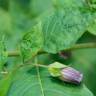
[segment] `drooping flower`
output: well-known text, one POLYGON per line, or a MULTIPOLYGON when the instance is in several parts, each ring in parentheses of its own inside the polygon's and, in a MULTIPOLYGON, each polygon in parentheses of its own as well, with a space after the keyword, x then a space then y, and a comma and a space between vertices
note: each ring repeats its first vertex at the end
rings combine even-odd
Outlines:
POLYGON ((61 70, 61 74, 60 79, 67 82, 76 84, 80 84, 81 83, 83 78, 83 74, 71 67, 67 67, 65 68, 64 68, 61 70))
POLYGON ((50 64, 48 69, 50 73, 50 74, 52 77, 56 77, 63 81, 74 84, 80 84, 82 82, 83 78, 83 74, 78 71, 75 69, 66 65, 62 64, 58 62, 54 62, 56 63, 50 64))

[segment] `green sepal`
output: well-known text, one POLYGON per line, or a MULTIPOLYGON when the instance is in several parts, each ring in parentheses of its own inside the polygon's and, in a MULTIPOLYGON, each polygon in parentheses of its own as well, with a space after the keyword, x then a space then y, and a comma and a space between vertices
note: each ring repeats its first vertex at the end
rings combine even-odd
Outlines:
POLYGON ((56 62, 51 64, 50 64, 48 68, 49 72, 51 75, 51 76, 55 77, 59 77, 61 74, 60 70, 61 72, 61 68, 62 69, 66 67, 67 67, 67 66, 58 62, 56 62))

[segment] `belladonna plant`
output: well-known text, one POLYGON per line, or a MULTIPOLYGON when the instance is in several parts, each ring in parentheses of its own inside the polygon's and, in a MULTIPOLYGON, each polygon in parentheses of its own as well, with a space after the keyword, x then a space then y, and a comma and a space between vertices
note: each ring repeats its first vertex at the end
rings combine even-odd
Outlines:
POLYGON ((51 75, 51 76, 56 77, 65 82, 66 82, 74 84, 80 84, 81 83, 83 78, 83 74, 78 71, 75 69, 71 67, 69 67, 65 65, 61 64, 57 62, 56 62, 52 64, 51 63, 49 67, 49 71, 51 75))

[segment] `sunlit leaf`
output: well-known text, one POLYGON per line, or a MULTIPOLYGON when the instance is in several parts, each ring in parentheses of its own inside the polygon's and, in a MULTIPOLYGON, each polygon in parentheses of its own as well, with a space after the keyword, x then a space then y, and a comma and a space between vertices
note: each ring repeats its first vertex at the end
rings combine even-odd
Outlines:
POLYGON ((14 83, 13 83, 11 88, 10 88, 8 96, 17 96, 19 93, 19 96, 32 96, 30 95, 35 96, 93 96, 93 94, 85 87, 87 86, 80 84, 82 85, 77 86, 69 84, 67 84, 63 82, 62 82, 55 78, 51 78, 48 71, 46 69, 38 68, 39 67, 35 68, 35 66, 33 69, 27 68, 29 69, 24 68, 24 69, 19 70, 19 74, 18 75, 18 71, 16 77, 14 79, 14 83), (38 93, 37 91, 38 89, 38 93))
POLYGON ((87 10, 86 2, 84 2, 81 0, 79 0, 77 3, 77 0, 71 0, 71 3, 70 0, 55 0, 56 2, 59 1, 58 2, 55 9, 52 13, 45 17, 42 23, 42 28, 43 26, 42 30, 44 35, 44 50, 48 51, 46 52, 54 53, 59 52, 61 50, 67 49, 73 46, 76 42, 82 35, 87 29, 88 24, 89 25, 92 18, 92 16, 89 10, 87 10), (81 3, 78 3, 79 2, 81 3))
POLYGON ((39 24, 36 26, 31 30, 30 29, 30 33, 29 31, 28 33, 24 35, 23 40, 21 42, 21 51, 24 61, 28 60, 29 59, 30 59, 36 55, 38 51, 40 51, 43 45, 43 42, 41 28, 41 24, 39 24))

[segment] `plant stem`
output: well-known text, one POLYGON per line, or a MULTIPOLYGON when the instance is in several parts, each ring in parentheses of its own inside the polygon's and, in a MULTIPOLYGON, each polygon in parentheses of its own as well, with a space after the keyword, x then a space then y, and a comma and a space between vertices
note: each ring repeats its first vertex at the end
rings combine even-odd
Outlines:
POLYGON ((49 68, 47 67, 49 66, 40 64, 36 64, 34 65, 40 67, 45 68, 49 68))
MULTIPOLYGON (((77 44, 74 46, 68 49, 62 50, 63 51, 71 51, 79 49, 92 48, 96 48, 96 43, 80 43, 82 44, 77 44)), ((16 56, 20 56, 20 51, 10 51, 9 53, 8 51, 8 56, 11 57, 16 56)), ((39 54, 38 55, 47 53, 43 51, 41 51, 37 53, 39 54)))
POLYGON ((39 67, 44 68, 48 68, 48 65, 44 65, 40 64, 36 63, 38 64, 20 64, 18 67, 18 68, 21 67, 32 65, 32 67, 39 67))
POLYGON ((77 44, 74 46, 70 48, 65 50, 65 51, 68 50, 72 51, 73 50, 83 49, 90 48, 96 48, 96 43, 80 43, 82 44, 77 44))
POLYGON ((9 58, 10 57, 20 56, 20 52, 18 51, 9 51, 8 54, 9 58))

